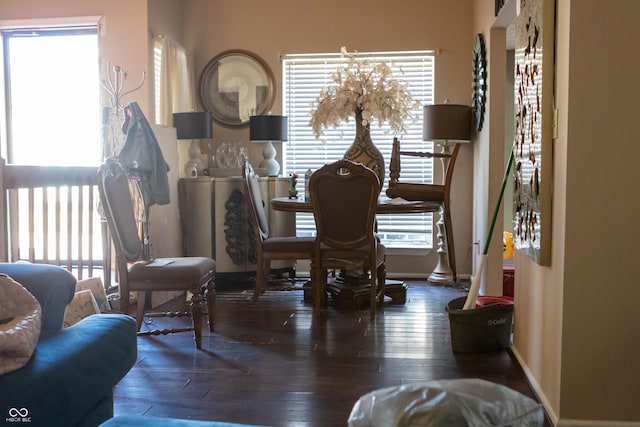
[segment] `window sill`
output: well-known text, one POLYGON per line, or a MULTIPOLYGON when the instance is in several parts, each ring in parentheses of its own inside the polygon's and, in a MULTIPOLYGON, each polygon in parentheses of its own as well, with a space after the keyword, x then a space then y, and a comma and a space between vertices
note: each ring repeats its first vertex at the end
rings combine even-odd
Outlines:
POLYGON ((392 246, 385 245, 387 255, 396 256, 418 256, 423 257, 430 253, 434 248, 422 247, 418 247, 412 248, 410 247, 392 246))

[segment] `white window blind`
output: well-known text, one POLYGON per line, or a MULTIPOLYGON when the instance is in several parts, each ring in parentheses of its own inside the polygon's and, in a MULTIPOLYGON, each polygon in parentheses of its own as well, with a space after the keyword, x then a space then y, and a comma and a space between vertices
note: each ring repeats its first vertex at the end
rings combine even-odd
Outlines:
POLYGON ((161 111, 161 84, 160 84, 162 76, 161 77, 162 54, 162 46, 159 41, 154 39, 153 43, 154 51, 154 94, 155 124, 162 124, 161 111))
MULTIPOLYGON (((336 128, 327 128, 321 140, 315 138, 309 123, 312 106, 323 87, 332 83, 330 76, 341 65, 346 65, 347 59, 338 54, 286 55, 283 59, 283 114, 288 115, 289 131, 288 142, 282 144, 284 175, 295 173, 300 175, 298 190, 304 192, 304 175, 307 170, 315 171, 324 165, 342 158, 347 149, 353 142, 355 135, 355 126, 353 120, 336 128)), ((406 82, 413 97, 425 105, 433 103, 434 81, 434 55, 432 51, 417 51, 413 52, 393 52, 359 53, 359 57, 370 57, 379 62, 384 61, 392 68, 394 78, 406 82)), ((432 214, 402 214, 398 215, 378 215, 378 230, 384 244, 390 247, 413 248, 428 248, 432 246, 432 214)), ((405 157, 402 161, 402 181, 433 183, 433 162, 429 159, 405 157)), ((415 119, 406 123, 407 133, 399 136, 403 150, 417 151, 432 150, 432 141, 422 141, 422 108, 415 112, 415 119)), ((394 135, 389 131, 388 126, 381 127, 374 121, 371 126, 371 137, 385 159, 385 180, 381 195, 384 196, 388 183, 389 163, 394 135)), ((298 236, 315 236, 315 223, 311 214, 296 214, 296 227, 298 236)))

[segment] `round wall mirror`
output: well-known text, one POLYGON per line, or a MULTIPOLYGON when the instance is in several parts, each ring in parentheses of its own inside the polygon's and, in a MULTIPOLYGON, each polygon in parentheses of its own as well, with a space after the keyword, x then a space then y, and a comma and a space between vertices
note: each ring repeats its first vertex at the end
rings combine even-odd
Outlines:
POLYGON ((200 78, 200 97, 204 107, 211 113, 214 120, 223 125, 231 127, 248 127, 250 116, 267 114, 273 104, 275 96, 275 80, 273 74, 268 66, 261 58, 250 52, 242 50, 230 50, 221 53, 213 58, 205 67, 200 78))

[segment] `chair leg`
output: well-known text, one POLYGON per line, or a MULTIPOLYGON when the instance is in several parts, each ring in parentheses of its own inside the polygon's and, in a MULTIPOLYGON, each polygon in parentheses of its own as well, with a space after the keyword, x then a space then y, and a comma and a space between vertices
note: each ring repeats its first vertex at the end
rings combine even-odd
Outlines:
POLYGON ((372 266, 370 274, 370 316, 371 320, 375 319, 376 312, 377 308, 377 301, 378 291, 377 287, 378 283, 377 276, 377 269, 375 266, 375 253, 371 255, 374 257, 374 263, 372 266))
POLYGON ((254 289, 253 300, 254 304, 258 300, 259 296, 265 289, 266 274, 265 269, 265 261, 261 255, 259 254, 256 266, 256 279, 254 289))
POLYGON ((192 291, 191 306, 191 314, 193 325, 196 344, 197 349, 201 349, 202 341, 202 297, 201 290, 200 289, 192 291))
POLYGON ((208 316, 208 320, 209 328, 210 332, 214 332, 215 324, 215 319, 216 315, 215 311, 216 307, 215 308, 216 299, 215 280, 213 277, 208 281, 205 292, 205 297, 207 302, 208 316))
POLYGON ((128 283, 126 277, 120 276, 119 291, 120 296, 119 305, 119 311, 125 314, 129 314, 130 296, 128 283))
POLYGON ((314 315, 319 315, 322 303, 321 299, 321 295, 323 287, 322 283, 325 278, 323 278, 324 274, 322 273, 321 264, 315 260, 312 259, 310 268, 312 272, 311 277, 312 294, 314 315))
POLYGON ((457 277, 455 256, 455 252, 453 231, 450 210, 448 204, 445 204, 444 209, 444 219, 445 231, 447 243, 447 249, 450 269, 451 269, 454 281, 456 281, 457 277))
MULTIPOLYGON (((327 306, 328 302, 327 284, 329 276, 329 271, 326 269, 321 269, 321 274, 322 278, 320 282, 320 286, 319 290, 320 294, 320 305, 323 307, 327 306)), ((333 277, 335 277, 335 270, 333 270, 333 277)))
POLYGON ((383 304, 385 295, 386 273, 386 263, 384 262, 377 268, 377 272, 378 288, 377 290, 378 294, 378 300, 380 304, 383 304))
MULTIPOLYGON (((137 294, 136 316, 137 330, 140 331, 144 316, 145 311, 146 295, 146 291, 138 291, 137 294)), ((128 305, 128 300, 127 303, 128 305)))

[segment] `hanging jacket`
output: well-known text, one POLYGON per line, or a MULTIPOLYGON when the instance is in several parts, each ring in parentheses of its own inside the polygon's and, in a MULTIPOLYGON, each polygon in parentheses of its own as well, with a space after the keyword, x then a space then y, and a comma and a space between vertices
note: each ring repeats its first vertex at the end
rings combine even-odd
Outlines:
POLYGON ((161 205, 170 203, 170 191, 167 172, 169 168, 162 154, 160 147, 151 127, 136 101, 132 102, 125 107, 125 120, 123 126, 123 131, 126 137, 122 151, 118 154, 118 159, 129 173, 139 175, 141 180, 140 187, 145 207, 151 206, 155 204, 161 205))

